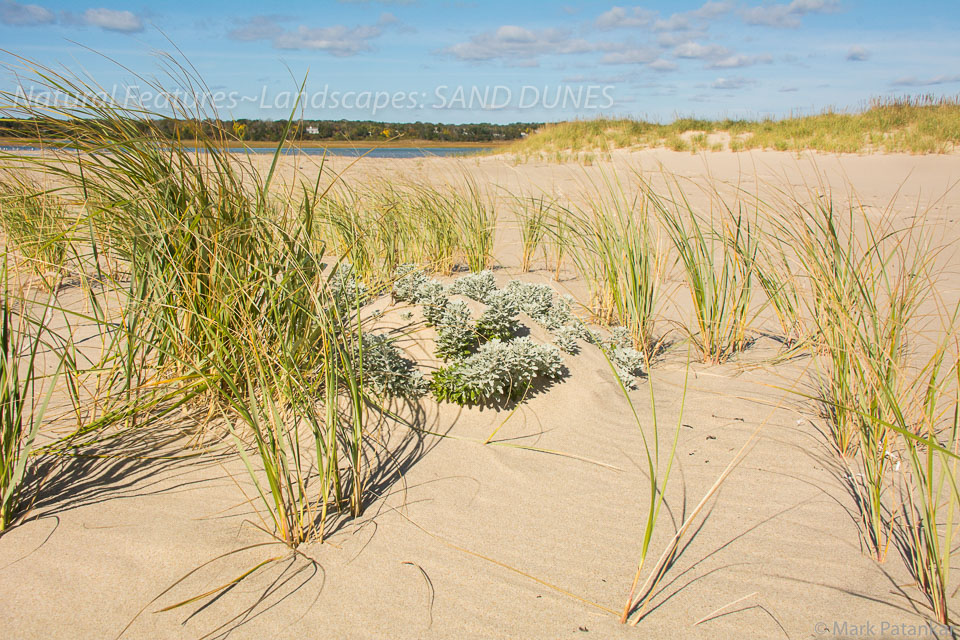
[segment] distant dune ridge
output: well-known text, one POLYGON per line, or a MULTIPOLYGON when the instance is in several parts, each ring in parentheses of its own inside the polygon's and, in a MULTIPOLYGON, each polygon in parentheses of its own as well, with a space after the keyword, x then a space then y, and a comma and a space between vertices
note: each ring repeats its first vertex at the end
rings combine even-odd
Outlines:
POLYGON ((681 118, 665 125, 625 119, 597 119, 547 124, 528 137, 512 144, 508 149, 519 154, 565 151, 605 151, 613 148, 664 147, 679 151, 765 149, 788 151, 814 150, 828 152, 853 153, 874 151, 918 153, 952 153, 960 142, 960 102, 955 98, 906 98, 874 99, 864 110, 844 112, 830 110, 814 115, 761 120, 705 120, 681 118))

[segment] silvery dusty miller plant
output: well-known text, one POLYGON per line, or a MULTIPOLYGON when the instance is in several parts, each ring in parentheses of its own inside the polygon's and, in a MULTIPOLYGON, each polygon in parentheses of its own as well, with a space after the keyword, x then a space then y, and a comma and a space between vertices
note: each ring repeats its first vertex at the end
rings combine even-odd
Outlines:
POLYGON ((636 388, 636 377, 642 373, 642 367, 645 362, 644 355, 632 347, 632 340, 629 330, 623 327, 617 327, 612 330, 610 338, 607 342, 605 350, 613 365, 617 375, 626 388, 631 389, 636 388))
POLYGON ((337 265, 336 270, 330 277, 328 284, 331 295, 336 304, 341 307, 352 308, 362 305, 370 298, 370 291, 365 284, 356 279, 352 265, 344 262, 337 265))
POLYGON ((415 365, 413 361, 404 357, 391 338, 382 334, 368 334, 363 337, 363 369, 365 378, 377 394, 388 396, 413 399, 421 397, 427 393, 429 385, 415 365))
POLYGON ((554 290, 546 285, 529 283, 516 280, 509 282, 504 289, 504 293, 512 298, 521 310, 539 324, 544 324, 553 309, 554 303, 554 290))
POLYGON ((456 358, 466 355, 478 342, 477 336, 469 309, 466 303, 460 300, 446 301, 443 312, 436 326, 438 333, 436 354, 444 358, 456 358))
POLYGON ((422 305, 424 318, 429 325, 434 326, 438 325, 445 311, 448 302, 447 295, 448 287, 439 281, 427 278, 422 271, 417 269, 414 265, 403 265, 396 270, 393 287, 393 295, 398 300, 422 305))
POLYGON ((489 270, 485 270, 477 273, 472 273, 461 277, 454 281, 451 287, 451 293, 467 297, 482 303, 488 303, 491 297, 497 290, 496 280, 493 273, 489 270))
POLYGON ((580 352, 579 339, 583 338, 583 330, 580 326, 569 325, 559 327, 554 333, 554 344, 565 352, 574 355, 580 352))
POLYGON ((426 275, 414 265, 405 264, 398 267, 394 275, 393 292, 394 298, 400 301, 414 302, 418 302, 417 297, 418 292, 421 286, 428 282, 426 275))
POLYGON ((476 332, 481 339, 486 340, 497 338, 503 340, 507 340, 515 334, 520 325, 517 319, 519 308, 513 297, 503 292, 497 291, 488 296, 488 307, 481 315, 477 323, 476 332))
POLYGON ((537 344, 525 336, 508 342, 493 340, 480 346, 477 352, 435 372, 432 379, 433 391, 438 400, 452 402, 463 405, 487 403, 499 396, 515 401, 523 398, 534 378, 559 379, 564 373, 563 360, 559 349, 551 345, 537 344))

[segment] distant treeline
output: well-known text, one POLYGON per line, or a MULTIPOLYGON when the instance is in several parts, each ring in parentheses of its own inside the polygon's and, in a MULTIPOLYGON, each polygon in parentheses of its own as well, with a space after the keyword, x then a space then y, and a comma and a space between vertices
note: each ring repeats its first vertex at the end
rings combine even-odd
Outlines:
MULTIPOLYGON (((503 125, 486 123, 473 124, 409 123, 391 123, 371 121, 347 121, 304 120, 295 123, 287 139, 310 141, 382 141, 394 138, 443 142, 491 142, 519 140, 540 127, 540 123, 516 123, 503 125)), ((193 139, 224 134, 249 142, 276 142, 281 139, 287 123, 282 121, 242 119, 233 121, 197 121, 173 119, 158 119, 134 122, 146 135, 152 127, 155 135, 170 139, 193 139)), ((53 132, 44 131, 40 123, 29 119, 0 121, 0 137, 27 138, 45 138, 53 132)))

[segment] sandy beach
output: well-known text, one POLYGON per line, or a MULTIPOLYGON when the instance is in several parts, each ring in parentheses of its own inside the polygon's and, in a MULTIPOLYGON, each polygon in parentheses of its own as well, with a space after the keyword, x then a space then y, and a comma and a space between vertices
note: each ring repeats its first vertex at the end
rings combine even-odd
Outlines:
MULTIPOLYGON (((370 500, 360 518, 339 518, 324 543, 301 544, 294 553, 272 539, 254 488, 231 440, 222 434, 190 442, 190 419, 97 447, 97 456, 66 457, 50 476, 27 519, 0 537, 0 617, 5 638, 634 638, 800 638, 853 636, 871 624, 876 636, 926 628, 931 617, 900 554, 892 547, 883 563, 872 558, 865 546, 857 502, 817 402, 809 354, 784 357, 774 313, 757 297, 749 347, 718 366, 697 362, 681 331, 691 315, 690 295, 677 268, 667 268, 657 327, 673 344, 629 393, 640 427, 602 352, 592 344, 563 359, 569 373, 510 410, 441 404, 429 397, 403 410, 417 429, 384 418, 378 448, 371 450, 370 500), (686 517, 697 514, 636 627, 618 623, 637 568, 649 493, 641 428, 652 437, 654 405, 662 457, 667 455, 679 425, 674 467, 647 563, 654 564, 686 517), (271 558, 276 558, 219 595, 163 610, 219 588, 271 558), (702 511, 697 506, 733 460, 737 465, 702 511)), ((642 178, 658 190, 682 183, 695 208, 709 208, 708 185, 732 197, 738 190, 771 204, 791 193, 801 200, 832 195, 840 208, 859 202, 868 214, 908 224, 919 215, 934 232, 939 295, 920 302, 917 353, 929 351, 924 332, 941 310, 959 301, 960 155, 839 154, 760 151, 695 154, 658 149, 616 152, 587 166, 500 155, 465 158, 326 160, 326 167, 352 185, 407 181, 443 186, 468 178, 492 195, 498 215, 493 270, 501 286, 512 279, 543 283, 588 305, 588 286, 568 261, 559 272, 538 253, 531 272, 520 273, 520 239, 509 197, 545 194, 572 207, 612 175, 632 193, 642 178)), ((316 181, 316 158, 283 158, 278 172, 278 190, 316 181)), ((433 334, 428 330, 402 348, 420 362, 431 363, 433 334)), ((381 327, 401 326, 400 313, 385 296, 371 303, 381 327)), ((83 310, 84 294, 78 286, 60 291, 61 304, 83 310)), ((547 342, 550 336, 529 317, 520 317, 533 339, 547 342)), ((254 161, 265 171, 271 158, 257 155, 254 161)))

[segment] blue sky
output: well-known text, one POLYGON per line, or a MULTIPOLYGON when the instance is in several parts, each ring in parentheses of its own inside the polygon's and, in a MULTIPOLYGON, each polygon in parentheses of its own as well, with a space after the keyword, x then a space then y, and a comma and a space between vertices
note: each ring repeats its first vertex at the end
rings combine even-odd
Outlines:
MULTIPOLYGON (((99 0, 65 2, 0 0, 0 60, 16 65, 14 55, 90 74, 119 100, 163 106, 129 71, 147 76, 160 73, 157 51, 173 51, 173 42, 203 77, 222 117, 285 118, 305 75, 304 118, 451 122, 554 121, 576 117, 627 116, 666 121, 678 116, 755 117, 859 106, 870 97, 911 94, 957 95, 960 91, 960 7, 957 0, 938 0, 908 3, 880 0, 723 0, 621 4, 593 2, 406 0, 354 0, 270 3, 241 0, 142 4, 99 0)), ((3 89, 14 90, 18 81, 8 68, 0 80, 3 89)), ((38 90, 24 81, 24 93, 38 90)))

